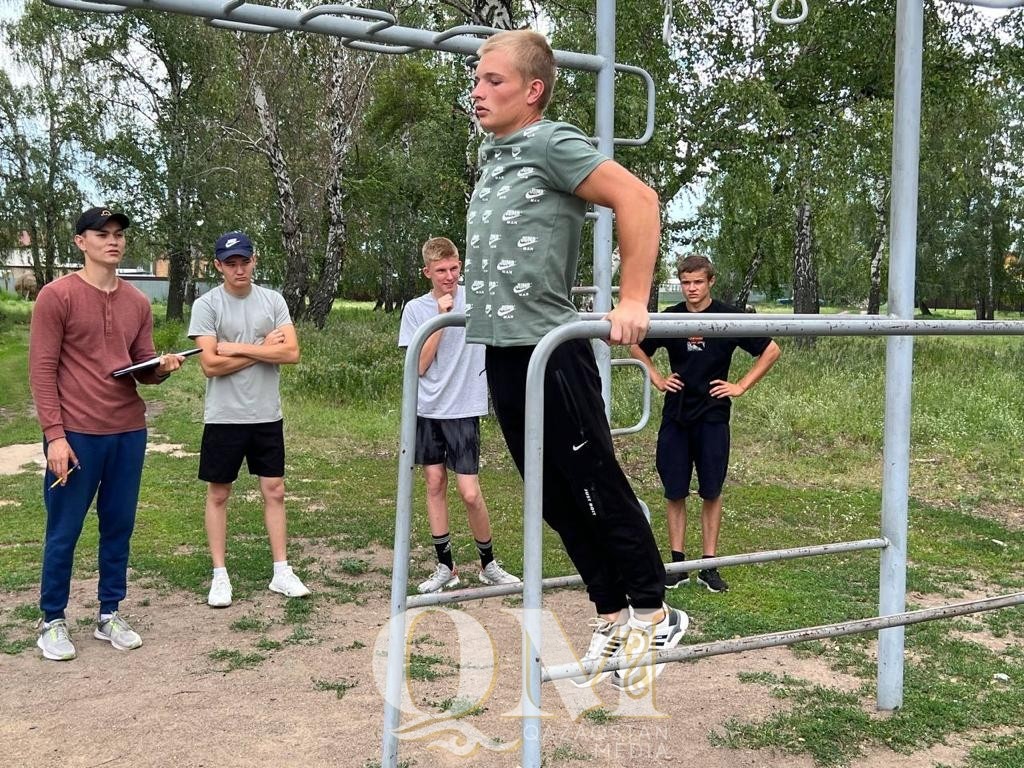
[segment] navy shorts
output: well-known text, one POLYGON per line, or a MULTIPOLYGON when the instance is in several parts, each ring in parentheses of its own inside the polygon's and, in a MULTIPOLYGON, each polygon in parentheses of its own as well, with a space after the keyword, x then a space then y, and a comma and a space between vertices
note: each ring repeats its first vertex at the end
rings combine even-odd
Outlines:
POLYGON ((251 424, 205 424, 202 438, 198 476, 201 481, 222 484, 232 483, 237 479, 243 458, 251 475, 272 478, 283 477, 285 457, 282 420, 274 422, 251 424))
POLYGON ((704 499, 714 499, 721 495, 727 473, 730 443, 729 422, 700 422, 689 425, 682 425, 670 418, 662 422, 658 437, 656 460, 657 469, 663 485, 665 498, 672 500, 685 498, 689 493, 692 471, 696 468, 698 483, 698 495, 704 499))
POLYGON ((417 416, 415 463, 423 466, 443 464, 456 473, 464 475, 476 475, 479 471, 480 437, 479 426, 479 417, 470 417, 454 419, 431 419, 417 416))

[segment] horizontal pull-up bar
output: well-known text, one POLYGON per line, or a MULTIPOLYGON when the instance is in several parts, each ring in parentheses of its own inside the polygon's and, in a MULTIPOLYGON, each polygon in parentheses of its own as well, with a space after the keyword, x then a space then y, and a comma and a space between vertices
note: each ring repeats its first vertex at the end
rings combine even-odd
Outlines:
MULTIPOLYGON (((671 573, 685 572, 710 567, 724 567, 746 564, 752 564, 834 554, 882 549, 889 545, 885 538, 876 538, 748 553, 665 564, 666 572, 671 573)), ((455 603, 469 600, 520 594, 523 590, 523 584, 498 585, 447 591, 407 597, 407 607, 412 608, 455 603)), ((583 582, 579 574, 542 579, 542 589, 546 590, 581 586, 583 582)))
POLYGON ((584 675, 590 677, 599 672, 671 662, 681 662, 714 656, 793 644, 809 641, 865 633, 893 627, 910 625, 1020 605, 1024 604, 1024 591, 1008 595, 965 602, 934 608, 800 629, 676 648, 661 652, 644 654, 640 665, 636 657, 618 657, 605 661, 575 663, 551 667, 544 672, 542 678, 545 682, 584 675))
MULTIPOLYGON (((440 32, 398 25, 394 16, 389 12, 338 4, 328 4, 303 10, 296 10, 233 0, 225 4, 223 0, 119 0, 115 2, 76 0, 43 0, 53 5, 74 10, 96 12, 120 12, 128 8, 151 10, 201 17, 222 26, 238 29, 248 29, 240 25, 254 25, 257 31, 304 31, 335 36, 346 40, 347 45, 366 43, 362 47, 389 53, 397 53, 421 49, 434 50, 466 55, 474 55, 483 41, 479 36, 481 28, 473 27, 471 31, 464 25, 440 32)), ((605 58, 597 55, 555 50, 554 54, 557 65, 576 70, 597 72, 605 66, 605 58)))
MULTIPOLYGON (((799 336, 928 336, 951 335, 1024 335, 1024 321, 916 320, 866 315, 798 315, 768 316, 743 313, 730 314, 701 313, 700 319, 680 319, 680 313, 651 313, 647 338, 687 337, 694 334, 715 337, 799 336)), ((555 344, 574 338, 608 338, 611 328, 611 322, 599 319, 602 315, 595 313, 580 314, 581 322, 565 324, 549 334, 555 344)))

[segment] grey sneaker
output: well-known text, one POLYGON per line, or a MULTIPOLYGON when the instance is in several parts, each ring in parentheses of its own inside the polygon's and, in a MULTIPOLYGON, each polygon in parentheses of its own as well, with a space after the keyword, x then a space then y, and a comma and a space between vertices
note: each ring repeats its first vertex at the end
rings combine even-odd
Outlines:
POLYGON ((431 577, 419 584, 417 589, 420 594, 426 594, 438 592, 445 588, 449 588, 457 586, 460 582, 459 577, 455 568, 450 568, 443 563, 438 563, 436 568, 431 577))
POLYGON ((70 636, 66 620, 62 618, 46 622, 40 619, 37 625, 39 636, 37 640, 37 644, 46 659, 62 661, 71 660, 76 657, 76 650, 70 636))
POLYGON ((270 590, 284 595, 290 598, 304 597, 310 594, 310 590, 305 586, 290 566, 275 574, 268 586, 270 590))
POLYGON ((492 560, 479 574, 479 579, 482 583, 491 585, 517 584, 521 583, 521 579, 513 574, 509 573, 502 568, 500 562, 496 560, 492 560))
POLYGON ((123 618, 116 611, 107 619, 98 621, 94 634, 95 638, 109 642, 115 648, 119 650, 131 650, 140 647, 143 643, 141 638, 123 618))

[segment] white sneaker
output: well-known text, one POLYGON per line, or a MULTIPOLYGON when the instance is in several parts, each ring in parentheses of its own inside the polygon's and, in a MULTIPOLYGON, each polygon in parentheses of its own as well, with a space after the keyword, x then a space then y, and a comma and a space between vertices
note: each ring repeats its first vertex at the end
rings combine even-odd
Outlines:
POLYGON ((521 579, 513 574, 509 573, 502 568, 500 562, 496 560, 492 560, 479 574, 479 579, 482 583, 490 585, 517 584, 521 583, 521 579))
POLYGON ((207 601, 209 606, 214 607, 226 607, 231 605, 232 601, 232 588, 229 577, 226 575, 217 575, 213 577, 207 601))
MULTIPOLYGON (((581 657, 580 662, 605 662, 622 654, 626 640, 631 630, 628 622, 621 624, 614 624, 599 617, 590 620, 589 624, 594 630, 587 652, 581 657)), ((578 687, 589 687, 607 678, 612 673, 599 668, 589 676, 582 675, 568 679, 578 687)))
POLYGON ((107 620, 99 619, 94 632, 94 637, 111 643, 113 647, 119 650, 132 650, 142 646, 143 642, 139 634, 115 611, 107 620))
POLYGON ((37 626, 39 634, 37 644, 46 659, 62 661, 75 659, 76 655, 76 649, 70 637, 69 630, 65 619, 61 618, 46 622, 40 619, 37 626))
POLYGON ((270 590, 284 595, 291 598, 303 597, 309 595, 310 591, 302 582, 289 566, 275 574, 268 586, 270 590))
POLYGON ((665 663, 653 664, 653 654, 660 651, 668 650, 677 646, 688 628, 689 618, 684 611, 664 605, 665 616, 658 623, 652 624, 640 621, 632 613, 628 623, 630 627, 630 634, 622 654, 631 659, 630 665, 614 672, 612 682, 614 686, 632 693, 640 692, 649 687, 665 667, 665 663))
POLYGON ((425 594, 438 592, 445 588, 449 588, 457 586, 460 582, 459 577, 455 568, 450 568, 443 563, 438 563, 434 573, 429 578, 418 585, 418 593, 425 594))

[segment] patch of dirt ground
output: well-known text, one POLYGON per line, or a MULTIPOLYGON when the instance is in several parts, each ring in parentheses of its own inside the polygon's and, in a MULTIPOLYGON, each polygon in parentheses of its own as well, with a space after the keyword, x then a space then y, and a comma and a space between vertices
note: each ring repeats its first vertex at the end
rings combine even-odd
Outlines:
MULTIPOLYGON (((362 767, 379 762, 383 714, 383 696, 391 558, 386 549, 344 554, 310 542, 305 553, 316 565, 304 570, 313 591, 311 616, 301 626, 286 621, 285 598, 263 590, 216 611, 206 606, 204 596, 148 585, 133 577, 122 610, 146 641, 137 651, 120 652, 92 637, 96 580, 74 581, 68 615, 79 656, 69 663, 44 661, 34 647, 17 654, 0 654, 0 751, 4 765, 33 765, 222 768, 257 765, 362 767), (366 572, 352 573, 352 559, 365 560, 366 572)), ((656 684, 654 697, 635 700, 605 682, 581 691, 567 682, 544 687, 542 742, 546 766, 584 765, 613 768, 637 764, 693 765, 710 768, 814 768, 810 757, 713 746, 708 736, 729 721, 760 722, 787 705, 763 685, 739 682, 741 673, 769 673, 853 691, 861 681, 832 671, 819 659, 780 648, 668 666, 656 684)), ((408 682, 400 765, 505 768, 519 765, 520 633, 516 600, 465 601, 455 611, 423 613, 410 621, 409 649, 421 673, 408 682), (478 706, 460 718, 446 717, 461 704, 478 706)), ((545 659, 566 663, 570 647, 581 654, 589 639, 589 605, 581 591, 546 594, 545 659)), ((958 741, 907 756, 874 747, 851 768, 961 766, 970 744, 958 741)), ((8 641, 34 636, 21 615, 38 599, 34 590, 0 593, 0 632, 8 641)), ((38 445, 0 449, 0 471, 22 471, 43 459, 38 445)))
MULTIPOLYGON (((91 636, 96 580, 75 581, 68 613, 80 656, 70 663, 44 661, 34 649, 0 657, 0 743, 6 765, 137 766, 339 766, 359 768, 379 761, 383 711, 383 674, 389 580, 379 569, 387 552, 369 552, 327 559, 365 559, 371 570, 348 578, 358 587, 362 605, 330 601, 331 588, 319 589, 315 575, 308 581, 316 592, 307 631, 296 639, 294 625, 283 622, 285 599, 260 591, 220 611, 207 608, 202 596, 133 583, 122 609, 145 639, 142 649, 122 653, 91 636), (242 658, 258 652, 265 658, 250 668, 227 670, 232 649, 242 658), (259 639, 281 647, 260 650, 259 639), (232 626, 242 618, 257 629, 232 626)), ((636 764, 697 765, 703 768, 814 768, 810 757, 712 746, 707 736, 730 720, 761 721, 786 704, 762 685, 739 682, 740 672, 784 675, 851 691, 861 681, 832 671, 817 658, 797 658, 787 649, 773 649, 668 666, 656 685, 654 701, 640 705, 605 682, 582 691, 567 683, 544 689, 543 751, 546 765, 617 767, 636 764), (583 707, 599 707, 612 718, 579 716, 583 707)), ((520 630, 514 601, 470 600, 451 612, 428 611, 410 620, 410 651, 421 668, 441 675, 408 681, 408 711, 401 720, 409 738, 400 742, 399 758, 405 765, 502 768, 520 765, 519 722, 513 715, 520 698, 520 630), (458 719, 442 718, 442 708, 463 698, 480 709, 458 719), (482 669, 473 662, 481 648, 497 661, 495 669, 482 669), (478 673, 489 681, 482 690, 464 682, 478 673), (489 746, 472 748, 476 737, 489 746), (484 633, 475 639, 465 628, 484 633)), ((906 756, 874 748, 852 768, 960 766, 968 746, 954 743, 906 756)), ((563 591, 545 595, 545 606, 577 652, 586 648, 588 603, 581 592, 563 591)), ((9 638, 27 633, 10 611, 36 600, 34 590, 0 594, 0 610, 9 638)), ((556 647, 557 628, 547 641, 556 647)))

